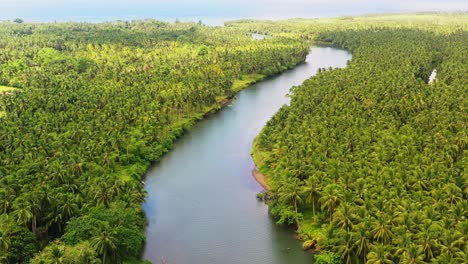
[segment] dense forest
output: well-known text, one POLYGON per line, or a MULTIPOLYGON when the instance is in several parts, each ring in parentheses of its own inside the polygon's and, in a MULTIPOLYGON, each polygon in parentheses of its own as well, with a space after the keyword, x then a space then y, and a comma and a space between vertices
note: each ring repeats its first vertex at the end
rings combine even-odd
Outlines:
POLYGON ((144 236, 145 218, 141 206, 145 198, 142 178, 149 165, 157 160, 172 147, 173 142, 198 119, 222 106, 238 91, 250 83, 285 70, 303 61, 310 48, 304 42, 281 37, 255 41, 245 30, 230 28, 212 28, 193 23, 179 23, 171 24, 154 21, 132 21, 134 22, 21 24, 9 22, 0 22, 0 263, 137 263, 145 240, 144 236))
POLYGON ((320 20, 294 20, 278 22, 262 22, 244 21, 230 23, 253 31, 326 42, 347 49, 353 53, 353 58, 345 69, 320 69, 317 75, 291 90, 291 102, 289 106, 283 106, 256 138, 252 153, 259 170, 266 175, 271 189, 267 194, 269 209, 279 224, 297 225, 299 237, 304 240, 304 247, 318 250, 317 263, 468 263, 468 224, 467 175, 465 171, 467 146, 468 38, 468 16, 464 14, 424 14, 417 16, 397 15, 380 18, 374 16, 320 20), (436 81, 428 85, 429 74, 437 68, 436 81))
POLYGON ((0 263, 138 263, 144 243, 145 218, 141 205, 145 198, 143 175, 152 162, 157 162, 195 121, 220 108, 239 91, 251 83, 286 70, 304 61, 311 41, 342 47, 353 53, 353 58, 345 69, 320 69, 319 74, 291 90, 291 104, 281 108, 257 137, 252 152, 256 163, 272 188, 266 195, 270 212, 279 224, 295 225, 305 248, 313 248, 319 253, 314 263, 468 263, 468 228, 467 175, 465 171, 467 144, 468 15, 462 13, 347 17, 328 19, 294 19, 276 22, 244 20, 226 23, 226 27, 207 27, 199 23, 166 23, 152 20, 97 23, 24 23, 0 22, 0 263), (257 40, 250 37, 252 32, 270 34, 271 38, 257 40), (436 81, 428 85, 429 74, 437 68, 436 81))

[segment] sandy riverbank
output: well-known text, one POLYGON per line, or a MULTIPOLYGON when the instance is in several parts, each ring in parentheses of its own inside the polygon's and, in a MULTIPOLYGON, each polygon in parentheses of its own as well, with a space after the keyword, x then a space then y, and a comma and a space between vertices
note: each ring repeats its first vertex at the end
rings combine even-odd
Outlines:
POLYGON ((266 182, 266 177, 261 173, 256 169, 258 168, 253 168, 252 171, 252 175, 259 184, 267 191, 269 191, 271 189, 269 185, 266 182))

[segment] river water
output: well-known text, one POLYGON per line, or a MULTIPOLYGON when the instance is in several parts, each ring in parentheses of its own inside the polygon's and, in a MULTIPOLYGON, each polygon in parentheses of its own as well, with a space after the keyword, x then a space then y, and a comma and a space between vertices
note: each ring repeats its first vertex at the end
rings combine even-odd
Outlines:
POLYGON ((313 47, 304 63, 275 77, 269 78, 240 92, 232 104, 221 111, 197 123, 192 129, 176 142, 174 149, 164 156, 162 160, 149 170, 146 176, 147 199, 143 206, 148 220, 147 237, 144 258, 159 264, 164 257, 168 264, 285 264, 313 263, 312 253, 302 251, 301 242, 294 239, 292 230, 285 227, 276 226, 268 214, 266 205, 256 199, 255 194, 262 190, 250 174, 254 166, 250 153, 252 141, 272 115, 284 104, 290 102, 286 95, 292 86, 299 85, 317 72, 318 68, 327 67, 344 67, 352 55, 344 50, 328 47, 313 47))

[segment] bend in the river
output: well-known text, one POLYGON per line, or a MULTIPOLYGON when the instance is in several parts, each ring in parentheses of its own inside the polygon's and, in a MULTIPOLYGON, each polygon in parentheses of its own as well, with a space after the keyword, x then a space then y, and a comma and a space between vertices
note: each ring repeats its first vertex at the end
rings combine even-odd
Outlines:
POLYGON ((276 226, 268 214, 266 205, 255 198, 255 194, 262 190, 251 175, 253 164, 250 154, 251 145, 254 138, 269 119, 283 104, 287 104, 289 100, 286 96, 292 86, 299 85, 317 72, 318 68, 329 67, 344 67, 352 55, 344 50, 328 47, 313 47, 305 62, 295 68, 275 77, 267 79, 240 92, 232 105, 198 123, 175 144, 175 148, 149 171, 146 178, 146 188, 148 195, 144 208, 149 223, 146 232, 147 239, 144 258, 160 264, 163 256, 169 264, 202 264, 217 263, 230 264, 247 263, 256 264, 311 263, 312 255, 302 251, 299 241, 295 240, 291 231, 287 228, 276 226))

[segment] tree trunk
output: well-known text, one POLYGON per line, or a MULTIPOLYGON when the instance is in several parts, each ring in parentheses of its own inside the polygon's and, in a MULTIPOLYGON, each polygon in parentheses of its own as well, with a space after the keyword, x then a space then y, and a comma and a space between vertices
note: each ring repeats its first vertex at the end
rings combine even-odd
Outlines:
POLYGON ((36 216, 33 216, 32 223, 32 231, 34 235, 36 235, 36 231, 37 223, 36 216))
POLYGON ((313 216, 315 216, 315 201, 313 193, 312 194, 312 202, 313 212, 313 216))

